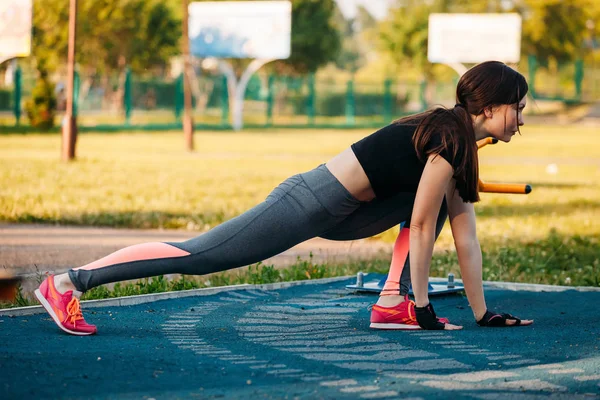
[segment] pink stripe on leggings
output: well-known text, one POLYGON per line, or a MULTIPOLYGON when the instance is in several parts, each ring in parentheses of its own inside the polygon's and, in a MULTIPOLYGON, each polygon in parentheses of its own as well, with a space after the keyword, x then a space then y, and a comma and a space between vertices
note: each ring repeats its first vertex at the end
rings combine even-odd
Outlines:
POLYGON ((189 255, 190 253, 168 244, 160 242, 151 242, 130 246, 117 251, 103 258, 83 266, 75 269, 79 269, 92 270, 116 264, 128 262, 153 259, 177 257, 181 257, 189 255))
POLYGON ((398 236, 394 246, 391 264, 387 279, 383 289, 380 295, 382 296, 387 295, 400 295, 400 281, 403 270, 409 251, 409 244, 410 228, 402 228, 398 236))

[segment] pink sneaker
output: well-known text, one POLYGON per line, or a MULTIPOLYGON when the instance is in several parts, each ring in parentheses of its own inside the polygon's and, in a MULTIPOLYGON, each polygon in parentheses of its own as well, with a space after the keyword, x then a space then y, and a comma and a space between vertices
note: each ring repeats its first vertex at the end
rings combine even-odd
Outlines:
POLYGON ((82 315, 78 298, 73 296, 73 291, 68 291, 61 295, 54 286, 54 275, 49 275, 35 292, 35 296, 53 319, 60 329, 70 334, 83 336, 95 334, 97 331, 96 326, 86 323, 82 315))
MULTIPOLYGON (((408 298, 406 294, 404 301, 393 307, 383 307, 376 304, 372 306, 370 322, 370 328, 377 329, 400 330, 417 330, 422 329, 419 325, 416 319, 415 307, 415 303, 408 298)), ((438 318, 439 322, 446 323, 450 321, 446 318, 438 318)))

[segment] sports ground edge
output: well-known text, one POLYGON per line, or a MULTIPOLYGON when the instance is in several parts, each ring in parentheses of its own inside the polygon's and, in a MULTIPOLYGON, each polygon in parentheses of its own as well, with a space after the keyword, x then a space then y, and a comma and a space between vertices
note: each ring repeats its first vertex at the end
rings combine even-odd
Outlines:
MULTIPOLYGON (((206 288, 138 295, 96 300, 81 301, 85 308, 93 308, 137 305, 162 300, 198 296, 206 296, 218 293, 231 291, 251 289, 274 290, 302 285, 323 284, 343 281, 354 278, 354 276, 337 277, 320 279, 284 282, 265 284, 245 284, 206 288)), ((513 291, 556 292, 571 290, 582 292, 600 292, 600 287, 582 286, 577 287, 552 285, 506 282, 483 281, 485 287, 503 289, 513 291)), ((0 317, 5 316, 9 317, 42 314, 46 312, 41 305, 15 308, 0 309, 0 317)), ((448 282, 443 278, 429 278, 430 283, 443 282, 448 282)), ((462 280, 456 278, 456 282, 462 284, 462 280)))

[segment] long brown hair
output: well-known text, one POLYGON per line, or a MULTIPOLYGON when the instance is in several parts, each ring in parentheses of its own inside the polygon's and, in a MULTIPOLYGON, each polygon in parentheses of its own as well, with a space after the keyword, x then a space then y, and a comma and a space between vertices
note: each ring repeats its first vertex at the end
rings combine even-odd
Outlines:
POLYGON ((479 174, 477 148, 476 139, 471 115, 480 115, 486 108, 506 104, 516 104, 526 95, 528 88, 525 78, 519 73, 502 62, 494 61, 489 61, 477 65, 466 72, 459 80, 456 93, 456 106, 451 109, 441 107, 397 120, 398 124, 417 125, 413 138, 413 143, 420 161, 425 162, 430 154, 438 154, 443 150, 452 157, 457 190, 464 202, 479 202, 478 182, 479 174), (439 143, 431 139, 438 135, 441 139, 439 143))

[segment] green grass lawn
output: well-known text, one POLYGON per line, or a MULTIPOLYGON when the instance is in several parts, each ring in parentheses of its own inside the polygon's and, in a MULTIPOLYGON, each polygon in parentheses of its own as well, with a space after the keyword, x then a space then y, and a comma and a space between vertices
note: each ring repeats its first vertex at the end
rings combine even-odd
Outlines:
MULTIPOLYGON (((81 134, 78 140, 76 162, 60 163, 60 135, 0 135, 0 221, 24 223, 33 222, 138 228, 173 228, 203 231, 242 212, 263 200, 278 183, 293 174, 311 169, 371 132, 367 130, 271 130, 265 132, 245 131, 241 133, 198 131, 195 137, 197 151, 190 153, 184 150, 183 133, 81 134)), ((531 183, 534 191, 528 195, 481 194, 482 201, 476 205, 479 237, 484 255, 484 279, 542 283, 600 286, 600 138, 595 127, 559 126, 525 126, 522 136, 516 136, 510 144, 501 143, 480 150, 481 178, 486 181, 531 183), (557 164, 557 173, 549 173, 548 164, 557 164)), ((449 272, 458 273, 458 265, 452 249, 452 239, 448 228, 438 240, 431 276, 444 276, 449 272)), ((356 267, 333 268, 322 276, 352 272, 356 267)), ((381 240, 393 241, 397 232, 393 230, 379 236, 381 240)))

